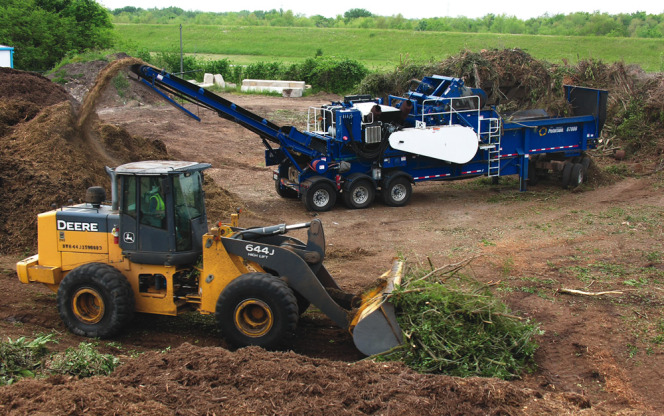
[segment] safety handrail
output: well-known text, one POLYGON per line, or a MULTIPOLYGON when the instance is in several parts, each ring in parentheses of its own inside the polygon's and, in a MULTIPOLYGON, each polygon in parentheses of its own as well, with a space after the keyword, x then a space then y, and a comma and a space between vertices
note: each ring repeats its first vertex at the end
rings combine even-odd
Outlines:
MULTIPOLYGON (((480 96, 467 96, 463 97, 448 97, 423 100, 422 105, 423 110, 427 106, 435 106, 437 102, 443 101, 443 105, 445 100, 449 101, 449 111, 433 112, 426 113, 422 110, 422 119, 423 123, 426 116, 449 115, 455 114, 460 115, 463 113, 477 113, 477 119, 479 120, 480 111, 479 106, 480 100, 480 96), (475 109, 457 109, 454 105, 455 101, 464 101, 469 99, 475 99, 476 101, 475 109)), ((449 117, 448 123, 452 126, 452 117, 449 117)))
POLYGON ((318 107, 309 107, 307 117, 307 132, 313 132, 327 134, 329 133, 325 130, 324 131, 324 126, 328 124, 326 120, 329 120, 329 125, 336 129, 335 124, 334 116, 331 110, 329 109, 318 107), (329 119, 328 117, 329 112, 329 119))
POLYGON ((466 96, 464 97, 448 97, 423 100, 422 105, 421 126, 426 126, 425 118, 428 117, 442 116, 443 117, 448 116, 447 125, 453 125, 452 116, 456 114, 457 116, 457 123, 462 123, 476 131, 478 142, 481 141, 482 132, 481 127, 480 108, 479 110, 480 96, 466 96), (476 99, 475 109, 461 109, 455 108, 454 103, 463 100, 467 100, 470 99, 476 99), (449 109, 447 111, 433 112, 424 112, 425 107, 444 106, 447 104, 449 109), (467 113, 476 113, 475 117, 477 121, 477 126, 474 126, 462 115, 467 113))

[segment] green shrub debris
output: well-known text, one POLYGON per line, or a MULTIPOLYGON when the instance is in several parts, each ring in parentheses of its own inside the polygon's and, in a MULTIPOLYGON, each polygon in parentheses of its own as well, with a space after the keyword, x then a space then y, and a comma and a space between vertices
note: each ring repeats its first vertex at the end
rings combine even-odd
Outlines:
POLYGON ((407 274, 402 283, 391 295, 391 301, 397 309, 397 319, 404 333, 404 343, 378 357, 385 360, 399 360, 418 372, 443 374, 462 377, 477 376, 513 379, 534 366, 533 356, 538 346, 533 337, 542 333, 538 324, 514 315, 505 304, 493 295, 489 286, 459 272, 464 262, 427 273, 423 270, 415 270, 407 274))
POLYGON ((83 377, 88 377, 96 375, 109 375, 120 363, 119 359, 112 355, 99 353, 93 343, 81 342, 77 348, 71 347, 60 353, 49 354, 47 343, 57 343, 52 333, 47 335, 39 335, 31 341, 24 337, 13 340, 9 338, 5 341, 0 342, 0 385, 10 385, 22 378, 47 376, 53 374, 62 374, 83 377))
POLYGON ((39 335, 35 339, 30 341, 23 336, 13 341, 10 337, 4 342, 0 342, 0 385, 9 385, 21 378, 26 377, 34 377, 39 371, 43 364, 42 359, 47 355, 48 351, 46 344, 50 342, 54 342, 52 333, 47 335, 39 335))
POLYGON ((81 342, 77 348, 70 347, 60 354, 56 354, 48 364, 48 369, 51 373, 71 375, 82 377, 88 377, 96 375, 109 375, 119 364, 119 359, 109 354, 102 354, 97 351, 92 343, 85 342, 81 342))

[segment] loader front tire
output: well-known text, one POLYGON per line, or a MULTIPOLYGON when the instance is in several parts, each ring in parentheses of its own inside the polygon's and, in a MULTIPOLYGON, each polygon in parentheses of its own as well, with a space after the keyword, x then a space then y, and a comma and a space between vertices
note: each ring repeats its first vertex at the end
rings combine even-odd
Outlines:
POLYGON ((220 295, 216 305, 215 317, 222 334, 229 343, 237 347, 253 345, 269 349, 277 348, 294 335, 299 315, 297 299, 285 281, 265 273, 247 273, 237 278, 227 285, 220 295))
POLYGON ((57 304, 59 313, 66 327, 73 333, 77 335, 96 338, 109 338, 121 331, 132 319, 135 307, 134 295, 130 284, 121 272, 109 265, 101 263, 89 263, 76 268, 66 275, 58 288, 57 297, 57 304))

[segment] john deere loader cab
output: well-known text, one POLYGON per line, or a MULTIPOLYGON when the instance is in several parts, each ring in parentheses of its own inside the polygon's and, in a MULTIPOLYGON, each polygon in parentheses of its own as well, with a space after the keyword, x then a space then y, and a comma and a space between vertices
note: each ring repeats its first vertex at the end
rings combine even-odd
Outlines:
MULTIPOLYGON (((124 255, 134 263, 143 264, 176 266, 195 262, 202 252, 201 242, 203 235, 208 231, 202 184, 202 171, 210 167, 210 164, 175 161, 144 161, 126 164, 108 171, 119 190, 120 226, 119 244, 124 255)), ((114 194, 114 205, 117 198, 114 194)))

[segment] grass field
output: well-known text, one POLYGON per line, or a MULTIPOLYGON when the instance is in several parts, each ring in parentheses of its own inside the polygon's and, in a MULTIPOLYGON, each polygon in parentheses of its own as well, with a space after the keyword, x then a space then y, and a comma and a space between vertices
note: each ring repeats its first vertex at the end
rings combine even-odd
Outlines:
MULTIPOLYGON (((521 48, 534 57, 554 63, 562 63, 564 59, 571 63, 590 58, 608 62, 623 61, 628 64, 638 64, 647 72, 659 72, 664 70, 664 42, 660 39, 520 35, 401 31, 393 30, 295 28, 259 27, 229 27, 202 25, 192 25, 183 27, 183 40, 185 53, 212 57, 216 59, 227 58, 234 64, 245 64, 261 61, 280 61, 290 63, 314 56, 320 51, 325 56, 345 57, 361 61, 370 69, 391 69, 402 60, 420 61, 441 60, 464 49, 474 51, 496 48, 521 48)), ((145 49, 151 52, 170 52, 179 51, 179 25, 150 25, 116 24, 115 31, 121 44, 130 47, 145 49)))

